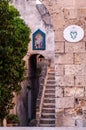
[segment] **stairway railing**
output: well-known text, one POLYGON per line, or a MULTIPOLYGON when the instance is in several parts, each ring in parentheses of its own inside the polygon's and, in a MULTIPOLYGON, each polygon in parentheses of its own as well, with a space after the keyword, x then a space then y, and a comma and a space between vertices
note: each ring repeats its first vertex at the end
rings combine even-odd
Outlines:
POLYGON ((39 110, 39 118, 37 124, 37 126, 40 126, 40 122, 42 111, 43 104, 44 96, 45 92, 46 84, 48 73, 49 68, 47 66, 47 71, 44 82, 42 94, 40 105, 39 110))

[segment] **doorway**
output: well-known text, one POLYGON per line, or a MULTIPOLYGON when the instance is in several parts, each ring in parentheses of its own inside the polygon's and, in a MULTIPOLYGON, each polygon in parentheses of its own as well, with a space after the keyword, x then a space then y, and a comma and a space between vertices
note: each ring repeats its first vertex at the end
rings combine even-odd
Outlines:
POLYGON ((29 96, 28 101, 28 113, 29 115, 28 114, 29 120, 30 121, 34 119, 36 119, 36 113, 37 99, 39 93, 40 85, 40 78, 41 74, 44 61, 45 58, 43 58, 45 57, 39 54, 32 54, 29 59, 29 75, 28 73, 29 77, 29 80, 28 78, 29 82, 30 86, 29 85, 30 88, 28 92, 28 98, 29 96))

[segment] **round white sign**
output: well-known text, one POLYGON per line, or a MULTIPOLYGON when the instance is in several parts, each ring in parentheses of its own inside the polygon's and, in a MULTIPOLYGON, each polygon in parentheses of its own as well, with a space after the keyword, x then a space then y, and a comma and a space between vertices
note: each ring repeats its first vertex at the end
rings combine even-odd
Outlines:
POLYGON ((68 27, 64 29, 63 35, 65 39, 69 42, 77 42, 83 39, 84 35, 84 30, 79 26, 75 25, 72 25, 68 26, 68 27))

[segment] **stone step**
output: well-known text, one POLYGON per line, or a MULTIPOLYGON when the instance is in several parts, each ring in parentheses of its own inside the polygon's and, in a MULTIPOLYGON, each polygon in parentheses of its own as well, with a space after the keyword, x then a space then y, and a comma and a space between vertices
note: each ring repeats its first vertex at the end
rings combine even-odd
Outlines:
POLYGON ((56 84, 56 81, 54 80, 48 79, 46 83, 47 84, 52 84, 50 85, 55 84, 56 84))
POLYGON ((55 98, 52 98, 44 97, 44 100, 51 101, 55 101, 55 98))
POLYGON ((51 96, 55 96, 55 92, 51 93, 47 93, 46 90, 44 95, 49 96, 50 95, 51 96))
POLYGON ((46 116, 51 115, 55 116, 55 113, 44 113, 41 115, 45 115, 43 116, 48 115, 46 116))
POLYGON ((40 123, 45 124, 55 124, 55 119, 50 118, 46 119, 48 118, 41 118, 40 123))
POLYGON ((55 99, 55 95, 44 95, 44 99, 56 100, 55 99))
POLYGON ((56 90, 45 90, 45 93, 53 93, 54 95, 55 91, 56 90))
POLYGON ((48 73, 55 73, 55 70, 49 70, 48 73))
POLYGON ((55 108, 55 103, 49 103, 51 102, 47 103, 43 103, 43 107, 47 107, 47 106, 51 108, 51 107, 55 108))
POLYGON ((50 80, 45 83, 47 84, 55 84, 55 81, 52 81, 50 80))
POLYGON ((56 87, 56 83, 52 84, 46 83, 46 86, 52 87, 56 87))
POLYGON ((46 87, 46 90, 54 90, 55 92, 55 87, 46 87))
POLYGON ((48 72, 48 76, 55 76, 55 73, 53 72, 48 72))
POLYGON ((53 108, 43 108, 45 107, 41 108, 48 111, 49 110, 56 110, 53 108))
POLYGON ((55 119, 55 114, 48 113, 50 114, 42 114, 41 118, 46 118, 44 119, 48 118, 51 119, 49 118, 55 119))
POLYGON ((51 74, 53 73, 48 73, 48 74, 47 78, 51 77, 52 79, 52 76, 55 80, 55 73, 51 74))
POLYGON ((42 111, 44 113, 55 113, 55 109, 53 108, 43 108, 42 111))
POLYGON ((52 102, 50 103, 55 103, 55 100, 44 99, 44 102, 47 103, 52 102))
POLYGON ((52 68, 48 69, 48 72, 55 72, 55 69, 50 69, 52 68))
POLYGON ((42 121, 55 121, 55 117, 54 119, 50 118, 41 118, 42 121))
POLYGON ((55 80, 55 79, 54 75, 53 77, 50 77, 48 76, 47 80, 55 80))
POLYGON ((55 69, 48 69, 48 72, 55 72, 55 69))
POLYGON ((53 67, 51 67, 47 70, 51 71, 55 71, 55 68, 53 67))
POLYGON ((55 68, 49 68, 48 71, 49 72, 55 71, 55 68))
POLYGON ((51 94, 47 95, 44 95, 45 98, 55 98, 55 95, 49 95, 51 94))
POLYGON ((46 89, 54 89, 55 91, 55 85, 46 85, 46 89))
POLYGON ((48 72, 47 79, 45 87, 44 97, 43 101, 42 114, 41 112, 40 126, 43 127, 55 127, 55 89, 56 85, 55 78, 55 72, 54 68, 51 68, 48 72))
POLYGON ((48 76, 47 79, 48 80, 55 81, 55 77, 54 76, 50 77, 52 76, 48 76))
POLYGON ((55 108, 55 106, 53 105, 43 105, 43 109, 49 109, 50 108, 54 110, 55 108))
POLYGON ((55 127, 55 124, 40 124, 40 127, 55 127))

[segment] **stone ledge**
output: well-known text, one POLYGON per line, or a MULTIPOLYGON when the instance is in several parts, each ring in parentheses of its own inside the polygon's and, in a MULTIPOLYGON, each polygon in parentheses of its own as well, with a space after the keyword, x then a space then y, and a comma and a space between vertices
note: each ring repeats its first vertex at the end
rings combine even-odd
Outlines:
MULTIPOLYGON (((51 130, 49 129, 54 130, 86 130, 86 128, 80 127, 29 127, 29 130, 51 130)), ((28 127, 18 127, 14 128, 16 127, 12 128, 6 127, 7 128, 1 127, 0 126, 0 130, 28 130, 28 127)))

